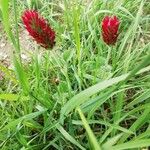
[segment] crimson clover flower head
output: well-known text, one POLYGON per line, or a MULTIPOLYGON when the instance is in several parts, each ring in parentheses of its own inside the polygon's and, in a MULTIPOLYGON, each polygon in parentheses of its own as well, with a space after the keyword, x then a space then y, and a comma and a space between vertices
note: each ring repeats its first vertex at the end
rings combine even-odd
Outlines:
POLYGON ((119 34, 118 31, 120 23, 119 19, 115 16, 105 16, 102 21, 102 35, 104 42, 108 45, 114 45, 116 42, 119 34))
POLYGON ((25 26, 25 27, 29 33, 33 38, 36 42, 46 49, 53 48, 53 47, 55 44, 55 33, 54 31, 43 17, 41 17, 37 11, 33 10, 27 10, 23 13, 22 18, 22 20, 25 26))

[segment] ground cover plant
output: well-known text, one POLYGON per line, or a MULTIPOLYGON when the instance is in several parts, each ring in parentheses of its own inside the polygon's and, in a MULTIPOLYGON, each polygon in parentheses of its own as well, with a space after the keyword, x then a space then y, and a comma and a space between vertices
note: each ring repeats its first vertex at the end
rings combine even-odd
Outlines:
POLYGON ((150 4, 149 0, 71 0, 30 0, 24 1, 10 0, 0 0, 0 26, 1 32, 0 39, 4 36, 7 38, 7 42, 12 44, 9 50, 9 59, 11 66, 10 68, 1 61, 0 62, 0 149, 5 150, 47 150, 51 149, 66 150, 127 150, 137 150, 148 149, 150 145, 150 67, 150 4), (32 48, 26 51, 28 59, 24 60, 22 56, 24 49, 27 45, 22 46, 21 36, 23 31, 27 32, 30 37, 26 39, 32 43, 32 48))

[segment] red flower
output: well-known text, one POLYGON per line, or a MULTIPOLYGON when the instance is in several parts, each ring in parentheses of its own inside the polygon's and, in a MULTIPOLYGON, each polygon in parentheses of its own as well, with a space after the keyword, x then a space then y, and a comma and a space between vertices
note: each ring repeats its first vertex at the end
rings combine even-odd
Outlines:
POLYGON ((47 49, 53 47, 55 43, 55 33, 51 28, 44 18, 39 15, 35 10, 27 10, 23 13, 22 18, 22 20, 25 26, 25 27, 29 33, 35 40, 35 41, 43 47, 47 49))
POLYGON ((120 24, 119 20, 116 16, 110 17, 111 16, 108 16, 104 17, 104 18, 102 22, 102 36, 105 43, 109 45, 114 45, 116 42, 119 34, 118 33, 118 29, 120 24))

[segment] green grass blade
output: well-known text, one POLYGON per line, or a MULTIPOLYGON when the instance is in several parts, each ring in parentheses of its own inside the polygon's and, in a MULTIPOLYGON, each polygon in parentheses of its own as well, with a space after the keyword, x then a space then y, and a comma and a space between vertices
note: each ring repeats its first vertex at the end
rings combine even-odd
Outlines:
POLYGON ((116 146, 111 147, 111 150, 126 150, 138 148, 141 148, 150 146, 150 139, 145 139, 143 140, 137 140, 128 142, 121 144, 116 145, 116 146))
POLYGON ((147 138, 149 138, 150 136, 150 129, 146 129, 148 130, 146 131, 143 133, 142 133, 134 138, 136 140, 147 138))
POLYGON ((19 95, 15 94, 11 94, 10 93, 6 94, 0 94, 0 99, 1 99, 9 101, 18 101, 19 100, 24 101, 28 101, 29 99, 29 97, 19 95))
MULTIPOLYGON (((65 104, 63 108, 62 106, 60 120, 62 123, 64 119, 65 114, 66 116, 67 114, 78 106, 82 104, 86 101, 87 101, 89 97, 109 87, 118 83, 127 79, 129 79, 128 75, 129 76, 132 77, 133 75, 132 71, 131 73, 125 74, 118 77, 113 78, 108 80, 106 80, 95 85, 90 87, 76 95, 65 104)), ((140 67, 133 72, 136 73, 137 70, 139 75, 141 73, 142 73, 146 71, 150 70, 150 66, 147 67, 141 70, 139 72, 139 68, 142 68, 140 67)))
POLYGON ((122 137, 123 134, 119 134, 109 139, 108 140, 107 142, 102 145, 103 150, 106 150, 111 149, 112 146, 116 144, 118 140, 122 137))
POLYGON ((133 106, 146 100, 149 98, 150 98, 150 90, 149 89, 144 92, 145 93, 140 94, 140 96, 136 98, 128 104, 127 103, 126 108, 133 107, 133 106))
POLYGON ((16 59, 18 58, 14 57, 14 60, 13 58, 15 67, 16 74, 18 78, 20 84, 23 90, 24 94, 28 94, 29 92, 29 83, 25 73, 23 69, 23 67, 20 61, 16 59))
POLYGON ((6 32, 9 38, 12 42, 15 48, 17 49, 17 45, 14 37, 11 30, 9 19, 9 0, 0 0, 0 8, 2 12, 3 24, 6 32))
POLYGON ((44 113, 46 110, 41 110, 43 111, 40 111, 28 114, 15 120, 10 122, 5 126, 1 129, 0 130, 0 131, 5 130, 7 130, 13 128, 20 123, 25 120, 26 122, 26 120, 30 120, 37 117, 38 116, 44 113))
MULTIPOLYGON (((111 124, 108 122, 101 120, 88 120, 88 124, 99 124, 104 125, 110 127, 114 129, 116 129, 125 133, 133 134, 135 133, 131 131, 120 126, 115 124, 111 124)), ((83 123, 82 122, 77 120, 73 120, 72 123, 76 125, 82 125, 83 123)))
MULTIPOLYGON (((134 132, 137 130, 143 125, 150 119, 149 114, 150 116, 150 110, 148 107, 147 110, 146 108, 141 116, 139 116, 139 117, 133 124, 129 129, 130 130, 134 132)), ((124 134, 120 140, 119 142, 122 143, 131 135, 129 134, 124 134)))
POLYGON ((80 77, 81 72, 80 68, 81 62, 81 51, 80 36, 79 23, 80 17, 79 19, 80 15, 80 10, 79 6, 74 6, 73 11, 73 20, 74 18, 73 22, 74 30, 74 35, 76 47, 77 53, 78 67, 78 74, 80 77), (77 7, 79 8, 76 8, 77 7))
MULTIPOLYGON (((138 111, 142 111, 146 109, 150 109, 150 104, 146 104, 135 108, 127 113, 122 116, 124 117, 122 117, 115 123, 118 124, 122 121, 129 116, 134 115, 134 114, 140 112, 138 111)), ((110 127, 109 129, 105 131, 105 132, 100 139, 100 143, 102 143, 112 131, 114 128, 110 127)))
POLYGON ((90 142, 88 143, 90 143, 92 148, 94 149, 92 150, 101 150, 101 148, 98 142, 97 141, 97 140, 89 125, 85 117, 80 108, 77 108, 77 110, 79 114, 83 124, 85 128, 88 135, 88 137, 90 142))
POLYGON ((57 124, 56 127, 65 138, 72 143, 78 147, 82 150, 87 150, 77 142, 68 132, 67 133, 65 129, 64 131, 64 128, 59 124, 57 124))
POLYGON ((5 72, 6 77, 10 78, 16 85, 18 82, 16 78, 14 77, 13 76, 9 69, 5 67, 5 66, 0 63, 0 69, 4 74, 5 72))

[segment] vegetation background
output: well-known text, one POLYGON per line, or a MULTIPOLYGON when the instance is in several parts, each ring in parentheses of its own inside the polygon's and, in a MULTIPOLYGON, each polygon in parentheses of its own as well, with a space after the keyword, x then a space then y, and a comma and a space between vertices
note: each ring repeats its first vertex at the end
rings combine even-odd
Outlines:
POLYGON ((63 150, 80 149, 85 150, 89 149, 94 150, 135 150, 141 150, 141 149, 150 147, 150 61, 150 0, 94 0, 90 1, 86 0, 30 0, 24 1, 18 0, 0 0, 0 12, 1 24, 3 24, 2 30, 6 31, 0 37, 7 36, 8 41, 13 44, 9 51, 9 59, 12 67, 7 67, 2 61, 0 64, 0 70, 3 77, 0 82, 0 149, 5 150, 33 150, 43 150, 54 149, 63 150), (44 17, 45 17, 56 32, 56 46, 50 51, 45 50, 37 45, 30 39, 27 38, 33 45, 26 50, 29 59, 25 61, 21 56, 27 46, 20 46, 21 41, 20 37, 25 29, 21 20, 21 14, 27 9, 35 9, 44 17), (116 45, 112 47, 107 46, 103 41, 101 37, 101 21, 105 15, 116 15, 121 21, 121 25, 119 30, 120 34, 116 45))

